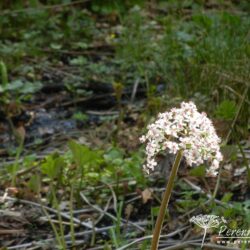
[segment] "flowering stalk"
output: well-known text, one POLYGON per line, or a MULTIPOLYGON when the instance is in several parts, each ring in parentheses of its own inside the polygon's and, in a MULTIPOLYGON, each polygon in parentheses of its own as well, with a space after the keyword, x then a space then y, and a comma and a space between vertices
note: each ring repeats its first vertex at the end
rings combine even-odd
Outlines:
POLYGON ((156 121, 148 126, 148 132, 140 138, 141 142, 147 142, 146 148, 147 160, 144 169, 148 174, 157 165, 156 158, 159 153, 166 152, 166 151, 177 156, 176 157, 163 198, 156 224, 151 247, 151 250, 157 250, 161 229, 163 223, 166 207, 167 207, 173 186, 175 177, 182 157, 185 158, 187 165, 192 166, 207 163, 211 166, 207 169, 207 173, 211 176, 216 176, 220 161, 223 159, 220 149, 220 145, 221 140, 217 135, 211 120, 207 116, 205 112, 199 113, 196 106, 193 102, 182 102, 180 108, 172 108, 169 112, 161 113, 156 121))
POLYGON ((159 239, 164 218, 167 206, 168 206, 169 201, 173 187, 175 178, 177 174, 178 170, 182 157, 182 152, 180 149, 177 154, 171 171, 169 179, 161 204, 159 212, 155 226, 153 237, 151 245, 151 250, 157 250, 158 248, 159 239))

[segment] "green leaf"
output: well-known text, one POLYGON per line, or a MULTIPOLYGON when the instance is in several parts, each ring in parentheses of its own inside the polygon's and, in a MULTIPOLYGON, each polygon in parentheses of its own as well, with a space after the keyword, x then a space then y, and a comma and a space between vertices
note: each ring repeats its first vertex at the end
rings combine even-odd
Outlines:
POLYGON ((85 114, 81 112, 77 112, 73 114, 72 118, 76 120, 81 121, 83 122, 88 120, 88 116, 85 114))
POLYGON ((0 93, 4 93, 5 92, 5 88, 4 87, 0 85, 0 93))
POLYGON ((70 64, 73 65, 77 65, 81 66, 86 64, 88 62, 87 58, 83 57, 84 56, 80 56, 75 58, 71 60, 70 59, 70 64))
POLYGON ((87 49, 89 45, 87 43, 83 42, 78 42, 72 45, 76 48, 84 49, 87 49))
POLYGON ((94 179, 99 179, 100 175, 98 173, 94 172, 89 172, 85 175, 88 177, 94 179))
POLYGON ((122 159, 123 161, 123 156, 122 152, 118 149, 114 148, 112 148, 109 152, 104 155, 104 159, 109 162, 120 164, 121 164, 122 159))
POLYGON ((152 207, 151 210, 151 215, 153 216, 157 216, 159 213, 160 207, 152 207))
POLYGON ((16 81, 12 81, 9 85, 8 83, 7 89, 11 91, 17 91, 21 88, 22 88, 24 83, 20 80, 14 80, 16 81))
POLYGON ((43 85, 39 82, 33 82, 35 83, 29 82, 25 82, 27 83, 23 84, 22 88, 20 89, 20 93, 24 94, 33 93, 34 93, 39 90, 42 86, 43 85))
POLYGON ((62 48, 62 45, 60 44, 51 43, 50 46, 52 49, 58 50, 62 48))
POLYGON ((28 186, 33 192, 38 193, 40 190, 41 183, 40 182, 40 176, 36 175, 33 175, 30 179, 28 183, 28 186))
POLYGON ((229 192, 227 193, 225 193, 221 200, 221 201, 226 203, 230 201, 233 195, 233 193, 229 192))
POLYGON ((226 100, 220 103, 220 104, 217 108, 215 112, 216 116, 219 118, 226 120, 232 120, 235 116, 237 108, 237 107, 234 101, 226 100))
POLYGON ((82 167, 85 165, 92 165, 90 164, 96 165, 102 158, 100 155, 99 151, 95 151, 88 148, 87 146, 78 144, 74 141, 70 141, 68 144, 71 151, 73 155, 73 159, 77 165, 78 167, 82 167))
POLYGON ((56 153, 47 157, 45 161, 41 166, 42 173, 46 175, 50 178, 53 179, 58 178, 61 174, 63 169, 66 165, 66 164, 63 158, 56 153))
POLYGON ((232 208, 226 208, 228 209, 224 209, 223 212, 223 216, 227 218, 228 218, 232 217, 234 213, 234 209, 232 208))

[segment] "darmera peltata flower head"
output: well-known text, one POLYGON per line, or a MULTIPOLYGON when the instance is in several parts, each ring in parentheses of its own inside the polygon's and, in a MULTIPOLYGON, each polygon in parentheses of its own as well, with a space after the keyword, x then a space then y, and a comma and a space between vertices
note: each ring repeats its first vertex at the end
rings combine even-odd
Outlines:
POLYGON ((211 121, 204 112, 198 112, 196 105, 192 102, 182 102, 180 108, 173 108, 168 112, 158 114, 158 119, 147 127, 147 133, 140 138, 141 142, 146 143, 146 149, 147 161, 143 168, 149 173, 157 164, 155 157, 162 152, 168 152, 175 155, 179 150, 181 150, 186 161, 189 166, 199 165, 205 162, 209 165, 207 172, 209 175, 216 176, 220 161, 223 159, 220 149, 220 140, 211 121))

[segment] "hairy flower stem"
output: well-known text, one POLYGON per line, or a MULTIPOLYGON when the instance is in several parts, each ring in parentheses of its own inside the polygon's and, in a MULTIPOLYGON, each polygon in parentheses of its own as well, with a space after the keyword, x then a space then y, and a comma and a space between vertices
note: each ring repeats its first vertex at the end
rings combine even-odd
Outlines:
POLYGON ((151 250, 157 250, 158 248, 159 241, 161 230, 165 215, 166 209, 168 205, 172 190, 174 185, 174 181, 177 174, 178 170, 182 157, 182 150, 178 151, 172 168, 170 175, 163 198, 161 204, 159 212, 155 226, 153 237, 151 244, 151 250))

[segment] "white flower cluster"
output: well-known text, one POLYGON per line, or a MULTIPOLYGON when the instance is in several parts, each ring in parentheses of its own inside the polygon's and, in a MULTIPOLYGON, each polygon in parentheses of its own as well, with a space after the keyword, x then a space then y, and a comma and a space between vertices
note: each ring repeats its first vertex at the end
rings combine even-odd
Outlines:
POLYGON ((219 167, 219 162, 223 160, 219 145, 221 141, 217 135, 214 127, 211 121, 204 112, 202 113, 198 113, 196 105, 192 102, 181 102, 181 108, 172 108, 170 112, 160 113, 157 120, 152 124, 148 125, 148 133, 140 138, 141 142, 146 142, 147 163, 143 166, 147 173, 157 165, 155 158, 160 152, 167 151, 172 154, 176 154, 178 150, 182 150, 185 159, 188 165, 199 165, 205 162, 211 163, 211 165, 207 172, 211 175, 215 176, 219 167))

